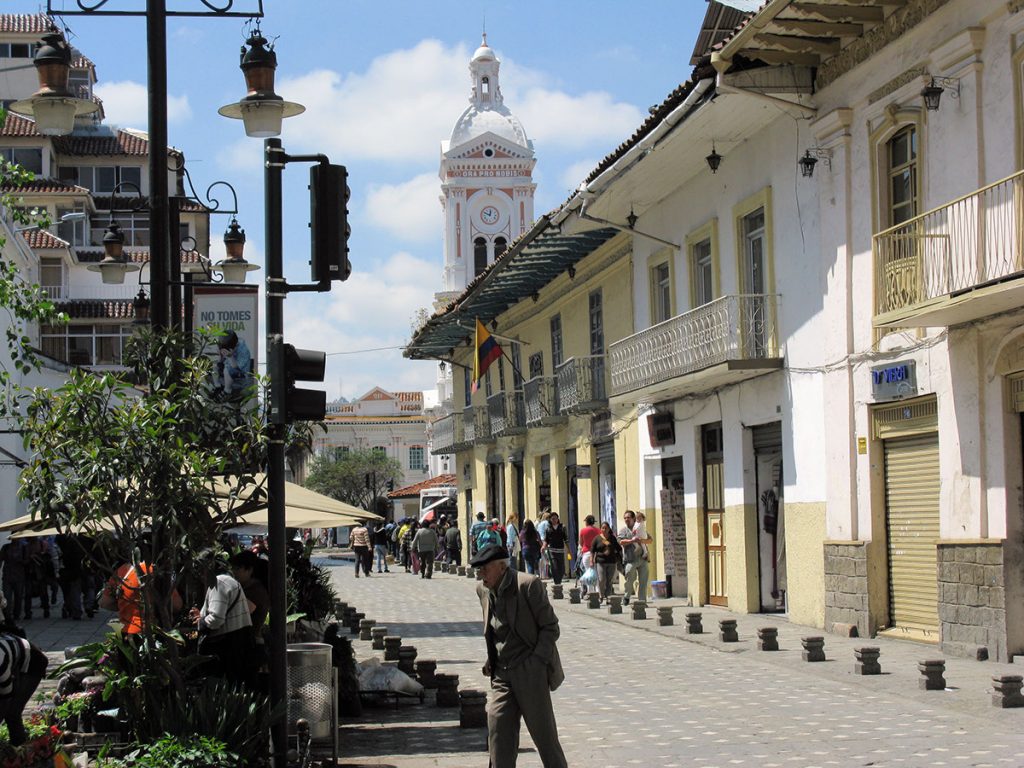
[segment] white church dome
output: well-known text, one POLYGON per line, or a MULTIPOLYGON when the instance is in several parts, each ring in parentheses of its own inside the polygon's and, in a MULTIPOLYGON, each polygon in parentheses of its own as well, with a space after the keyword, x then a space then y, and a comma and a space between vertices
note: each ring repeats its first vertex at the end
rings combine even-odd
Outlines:
POLYGON ((532 149, 531 144, 521 123, 503 103, 499 82, 500 62, 484 36, 482 42, 473 55, 469 67, 473 86, 469 105, 457 121, 453 130, 449 146, 453 147, 461 145, 479 136, 489 132, 518 145, 532 149))

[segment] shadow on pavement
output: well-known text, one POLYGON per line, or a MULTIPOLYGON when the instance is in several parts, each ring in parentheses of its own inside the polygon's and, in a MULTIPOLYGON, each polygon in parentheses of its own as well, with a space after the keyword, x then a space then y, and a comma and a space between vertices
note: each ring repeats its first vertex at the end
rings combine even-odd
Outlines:
MULTIPOLYGON (((391 724, 346 724, 341 728, 340 739, 346 759, 370 757, 395 757, 396 748, 401 750, 401 756, 467 753, 479 754, 486 753, 487 746, 486 729, 463 729, 456 725, 432 725, 427 721, 415 723, 403 718, 403 722, 391 724)), ((401 714, 411 714, 407 711, 401 714)))
POLYGON ((403 638, 425 637, 476 636, 481 637, 481 649, 483 646, 482 621, 422 622, 394 622, 381 620, 379 623, 388 627, 388 635, 399 635, 403 638))

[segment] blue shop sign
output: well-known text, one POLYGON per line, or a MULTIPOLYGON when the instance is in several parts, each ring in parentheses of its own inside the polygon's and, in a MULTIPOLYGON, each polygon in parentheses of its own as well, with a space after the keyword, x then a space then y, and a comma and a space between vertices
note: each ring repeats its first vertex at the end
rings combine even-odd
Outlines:
POLYGON ((916 365, 914 360, 897 362, 883 366, 879 366, 871 368, 872 384, 872 393, 875 400, 900 399, 917 394, 916 365))

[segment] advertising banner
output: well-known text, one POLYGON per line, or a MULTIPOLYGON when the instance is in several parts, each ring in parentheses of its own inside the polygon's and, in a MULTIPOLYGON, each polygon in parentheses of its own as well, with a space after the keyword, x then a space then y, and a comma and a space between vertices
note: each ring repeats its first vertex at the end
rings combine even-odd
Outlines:
POLYGON ((235 389, 242 387, 247 378, 258 371, 259 332, 258 325, 258 285, 243 285, 235 286, 207 285, 194 288, 194 305, 193 326, 196 331, 205 330, 212 332, 219 341, 211 345, 209 352, 211 356, 224 363, 219 368, 220 382, 229 393, 233 383, 235 389), (228 378, 223 378, 225 370, 228 378))

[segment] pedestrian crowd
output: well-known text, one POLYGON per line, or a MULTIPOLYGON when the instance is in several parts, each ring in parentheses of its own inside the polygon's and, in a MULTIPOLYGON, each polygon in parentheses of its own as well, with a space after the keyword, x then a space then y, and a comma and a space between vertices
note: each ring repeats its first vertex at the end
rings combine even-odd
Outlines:
MULTIPOLYGON (((622 578, 624 602, 628 604, 631 598, 645 600, 649 584, 649 545, 653 542, 646 529, 644 516, 627 509, 623 516, 623 524, 615 531, 607 521, 598 526, 594 517, 588 514, 574 542, 577 556, 573 558, 569 530, 558 513, 546 510, 535 520, 520 521, 514 513, 508 515, 504 524, 478 511, 467 537, 470 558, 490 546, 502 546, 508 551, 508 567, 561 584, 568 578, 576 578, 584 594, 593 589, 605 601, 614 594, 618 580, 622 578)), ((374 573, 391 573, 391 564, 426 580, 432 577, 435 564, 443 562, 461 566, 463 559, 463 538, 455 518, 440 514, 436 520, 407 517, 399 520, 357 525, 351 530, 349 542, 355 557, 355 575, 367 577, 374 573)))

